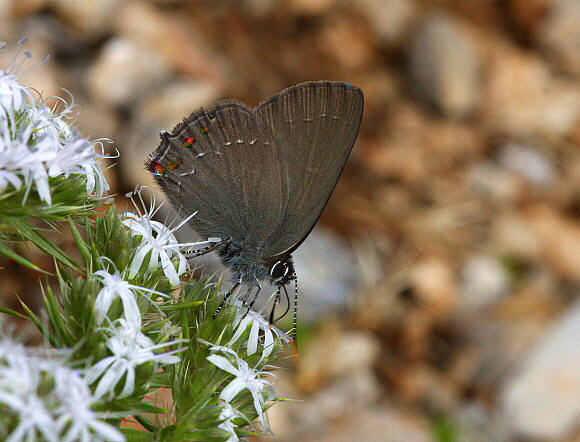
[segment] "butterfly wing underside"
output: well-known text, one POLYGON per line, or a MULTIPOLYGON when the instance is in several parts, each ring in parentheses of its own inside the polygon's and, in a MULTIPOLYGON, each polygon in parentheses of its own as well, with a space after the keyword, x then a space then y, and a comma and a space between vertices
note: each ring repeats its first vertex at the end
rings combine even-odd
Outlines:
POLYGON ((267 252, 271 257, 290 253, 298 247, 309 233, 320 216, 339 178, 357 137, 363 112, 363 94, 359 88, 339 82, 320 81, 304 83, 287 89, 267 99, 256 108, 256 112, 265 119, 273 130, 282 161, 281 166, 286 195, 286 201, 280 225, 272 234, 267 244, 268 248, 267 252))
POLYGON ((263 120, 259 118, 251 107, 235 100, 228 100, 217 104, 208 111, 202 109, 192 114, 174 128, 172 132, 162 135, 162 142, 148 162, 148 167, 180 215, 185 216, 198 211, 189 223, 203 237, 235 238, 240 241, 248 241, 249 245, 258 246, 252 243, 268 237, 279 223, 283 208, 283 184, 276 143, 271 130, 263 120))

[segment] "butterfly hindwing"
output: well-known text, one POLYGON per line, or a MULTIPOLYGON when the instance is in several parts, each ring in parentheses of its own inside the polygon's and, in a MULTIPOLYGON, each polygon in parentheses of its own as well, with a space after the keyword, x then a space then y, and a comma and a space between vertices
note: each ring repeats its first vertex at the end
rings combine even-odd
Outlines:
POLYGON ((268 241, 268 253, 272 256, 290 253, 298 247, 314 226, 326 204, 338 180, 358 134, 363 110, 363 95, 361 89, 339 82, 319 81, 303 83, 285 90, 267 99, 256 108, 256 112, 266 120, 273 131, 282 161, 281 168, 284 180, 287 184, 283 191, 287 194, 281 225, 272 234, 268 241))

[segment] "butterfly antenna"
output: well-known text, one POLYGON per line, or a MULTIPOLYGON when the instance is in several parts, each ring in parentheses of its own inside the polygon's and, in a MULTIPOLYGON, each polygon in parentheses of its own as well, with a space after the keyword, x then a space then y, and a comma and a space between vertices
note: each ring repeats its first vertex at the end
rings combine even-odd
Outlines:
POLYGON ((298 353, 297 348, 297 318, 298 296, 298 288, 296 272, 294 270, 293 274, 293 278, 295 286, 294 300, 293 311, 293 316, 292 320, 293 324, 292 334, 293 342, 293 356, 296 357, 298 353))

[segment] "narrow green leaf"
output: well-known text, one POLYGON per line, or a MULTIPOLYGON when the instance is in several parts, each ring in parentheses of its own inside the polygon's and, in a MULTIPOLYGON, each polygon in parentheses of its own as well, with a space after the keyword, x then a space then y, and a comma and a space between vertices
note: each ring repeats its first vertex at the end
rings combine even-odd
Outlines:
POLYGON ((40 330, 41 334, 49 340, 51 345, 56 346, 55 338, 50 334, 48 329, 24 302, 17 296, 18 299, 21 305, 30 319, 36 326, 40 330))
POLYGON ((10 259, 22 265, 37 271, 47 274, 50 273, 42 269, 23 257, 19 255, 11 249, 0 242, 0 253, 10 259))
POLYGON ((195 301, 193 302, 176 304, 172 304, 161 306, 161 310, 166 312, 184 310, 189 308, 196 307, 205 303, 205 301, 195 301))
POLYGON ((67 339, 68 331, 65 322, 64 323, 62 312, 58 304, 57 300, 49 286, 48 285, 45 292, 43 288, 43 298, 46 309, 50 319, 50 322, 58 340, 68 346, 69 343, 67 339))
POLYGON ((56 259, 63 264, 75 268, 80 268, 80 265, 77 263, 58 247, 51 242, 43 235, 38 232, 26 223, 18 223, 19 232, 27 239, 34 243, 38 248, 56 259))
POLYGON ((83 258, 86 267, 88 267, 91 261, 91 256, 92 256, 86 243, 83 239, 74 222, 71 216, 68 219, 70 229, 73 235, 75 241, 83 258))
POLYGON ((125 438, 126 442, 150 442, 154 440, 154 434, 148 432, 138 431, 139 430, 120 429, 120 431, 125 438))
POLYGON ((146 429, 150 432, 153 433, 156 431, 156 427, 144 418, 138 415, 133 415, 133 418, 146 429))
POLYGON ((168 414, 168 411, 166 409, 160 408, 153 405, 142 402, 138 404, 133 406, 133 409, 142 413, 168 414))
POLYGON ((0 306, 0 312, 3 313, 14 316, 24 319, 28 319, 28 317, 20 313, 5 307, 0 306))

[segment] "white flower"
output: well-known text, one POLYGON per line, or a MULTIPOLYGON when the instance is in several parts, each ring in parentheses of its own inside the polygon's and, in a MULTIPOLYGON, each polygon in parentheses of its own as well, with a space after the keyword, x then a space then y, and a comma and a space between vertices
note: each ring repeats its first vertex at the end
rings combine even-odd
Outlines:
POLYGON ((97 323, 101 323, 104 319, 114 299, 120 297, 123 307, 123 314, 127 321, 132 323, 139 328, 141 324, 141 315, 137 303, 136 295, 133 291, 146 289, 127 283, 119 274, 111 274, 104 270, 93 272, 103 286, 97 295, 94 306, 97 323))
POLYGON ((241 413, 240 413, 234 408, 229 403, 225 402, 219 417, 220 420, 224 421, 218 425, 218 428, 224 430, 230 434, 230 436, 226 442, 238 442, 239 439, 235 431, 236 426, 233 422, 233 419, 239 417, 241 413))
POLYGON ((73 105, 67 103, 62 99, 55 97, 64 103, 65 109, 58 113, 50 109, 41 101, 27 105, 26 110, 28 118, 35 127, 37 136, 46 134, 54 142, 56 157, 47 163, 49 177, 53 177, 63 174, 67 177, 72 174, 85 175, 87 179, 86 190, 89 195, 96 189, 99 198, 110 189, 102 170, 97 161, 99 159, 116 157, 104 155, 104 148, 101 153, 97 153, 95 149, 96 143, 102 145, 103 141, 111 141, 107 139, 91 142, 82 138, 76 129, 70 127, 65 120, 70 112, 73 105))
POLYGON ((124 437, 114 428, 102 420, 105 416, 113 417, 109 414, 96 412, 91 409, 99 402, 92 394, 85 381, 77 371, 64 367, 56 367, 50 371, 55 381, 55 395, 61 403, 54 412, 56 416, 56 426, 60 436, 60 441, 66 442, 117 441, 123 441, 124 437))
MULTIPOLYGON (((4 440, 13 442, 38 440, 74 442, 105 441, 124 441, 123 435, 102 420, 106 417, 118 417, 111 414, 94 412, 90 409, 99 402, 93 396, 80 372, 66 367, 63 360, 55 357, 54 353, 48 354, 28 349, 3 337, 0 341, 0 402, 4 413, 3 418, 14 421, 15 426, 4 440), (42 391, 42 396, 38 395, 38 390, 42 391)), ((123 417, 128 413, 112 413, 123 417)))
POLYGON ((65 142, 72 137, 73 133, 71 128, 64 119, 68 113, 70 113, 71 106, 58 97, 53 97, 64 103, 65 108, 62 112, 58 113, 46 106, 42 100, 32 103, 27 104, 25 108, 26 114, 28 118, 32 123, 36 123, 38 128, 37 131, 38 135, 46 133, 54 140, 58 143, 65 142))
POLYGON ((138 272, 146 255, 151 252, 148 269, 150 272, 156 270, 161 265, 162 269, 172 286, 176 286, 180 284, 179 276, 185 272, 187 265, 186 257, 180 252, 180 245, 176 239, 172 231, 160 222, 149 219, 147 215, 138 216, 133 213, 125 213, 124 216, 123 224, 129 228, 133 236, 141 236, 142 240, 135 253, 130 269, 129 278, 134 277, 138 272), (178 258, 179 262, 177 270, 171 260, 175 254, 178 258))
POLYGON ((12 394, 0 391, 0 404, 4 405, 13 412, 18 413, 18 424, 12 431, 9 437, 4 441, 8 442, 25 441, 23 440, 32 441, 37 440, 37 434, 41 434, 44 439, 50 442, 59 440, 53 419, 42 400, 37 396, 33 394, 19 397, 12 394))
POLYGON ((54 177, 63 174, 68 177, 71 174, 84 175, 87 179, 86 190, 89 195, 97 188, 97 195, 100 197, 109 190, 109 186, 101 168, 96 159, 106 158, 110 158, 103 154, 99 154, 95 151, 93 143, 81 138, 79 133, 73 128, 71 134, 66 143, 57 152, 55 158, 47 163, 49 176, 54 177))
MULTIPOLYGON (((105 177, 102 169, 97 160, 97 159, 112 158, 119 157, 118 152, 116 156, 108 156, 104 154, 104 147, 101 153, 95 158, 82 164, 82 168, 84 169, 84 173, 87 179, 86 190, 88 194, 94 193, 100 198, 109 192, 110 187, 105 177)), ((102 140, 93 142, 95 144, 101 144, 105 141, 110 142, 107 138, 102 140)))
POLYGON ((179 357, 174 355, 175 351, 159 354, 153 352, 178 343, 174 341, 156 345, 147 337, 132 323, 122 320, 118 320, 119 326, 110 328, 111 337, 107 340, 107 346, 112 355, 99 361, 88 370, 86 379, 90 385, 100 378, 95 393, 95 397, 102 397, 106 395, 111 398, 115 396, 115 386, 125 377, 124 384, 118 398, 123 398, 131 395, 135 387, 135 368, 150 361, 166 364, 173 364, 179 362, 179 357))
POLYGON ((250 332, 247 343, 247 356, 253 355, 257 350, 259 339, 259 332, 262 328, 264 335, 263 349, 261 359, 267 358, 272 352, 274 345, 274 334, 288 344, 291 339, 284 333, 272 324, 271 324, 259 313, 252 310, 248 311, 247 307, 242 305, 240 301, 236 300, 231 303, 237 307, 236 316, 234 323, 234 327, 238 326, 235 333, 227 345, 231 345, 237 341, 248 327, 251 326, 250 332))
MULTIPOLYGON (((94 190, 99 198, 110 188, 96 159, 108 157, 103 153, 97 153, 94 148, 94 144, 102 144, 103 140, 93 143, 80 138, 79 134, 66 123, 65 119, 72 106, 61 99, 66 108, 61 112, 57 112, 47 107, 41 98, 34 102, 29 89, 18 84, 18 78, 26 73, 16 73, 23 63, 15 63, 20 54, 25 39, 21 39, 17 53, 7 69, 0 71, 0 108, 1 136, 0 151, 0 192, 4 192, 10 183, 17 191, 22 188, 22 176, 28 189, 34 182, 40 199, 51 205, 51 195, 48 179, 63 174, 67 177, 72 174, 87 176, 86 190, 90 195, 94 190)), ((31 57, 30 53, 25 52, 26 57, 31 57)), ((46 62, 47 57, 41 62, 46 62)))
MULTIPOLYGON (((268 398, 271 401, 274 397, 272 384, 268 381, 260 378, 261 375, 267 374, 274 375, 267 372, 260 372, 248 366, 247 362, 239 358, 236 354, 237 368, 225 357, 213 354, 205 358, 210 362, 219 368, 237 377, 229 383, 221 392, 219 398, 229 403, 232 400, 242 391, 246 389, 251 393, 254 403, 254 407, 260 419, 261 426, 264 432, 267 428, 265 413, 263 410, 264 398, 263 392, 267 389, 269 393, 268 398)), ((230 349, 227 353, 231 353, 230 349)))
MULTIPOLYGON (((23 45, 27 40, 25 36, 17 42, 18 47, 16 52, 11 61, 6 69, 0 69, 0 107, 6 111, 11 109, 16 110, 21 110, 25 105, 28 99, 32 99, 32 94, 28 88, 20 84, 18 80, 29 71, 17 72, 26 60, 19 60, 22 51, 23 45)), ((25 59, 33 57, 29 51, 24 51, 25 59)), ((6 45, 4 42, 0 42, 0 49, 4 49, 6 45)), ((41 62, 41 64, 45 63, 48 59, 46 56, 41 62)))
POLYGON ((48 182, 48 174, 44 163, 56 158, 56 149, 50 137, 45 134, 40 136, 34 140, 33 145, 29 144, 36 128, 35 124, 13 124, 10 128, 7 120, 0 119, 0 170, 4 170, 4 188, 0 179, 0 190, 5 190, 8 181, 16 187, 17 182, 14 178, 17 174, 23 176, 29 186, 34 180, 39 197, 50 205, 51 197, 48 182))
POLYGON ((84 164, 95 159, 97 155, 91 143, 84 139, 80 138, 79 134, 75 129, 72 136, 65 145, 60 148, 56 153, 55 158, 48 162, 48 173, 51 178, 63 174, 68 177, 71 174, 85 174, 84 164))
POLYGON ((12 414, 17 416, 18 424, 12 431, 6 441, 36 440, 39 433, 47 441, 57 441, 58 437, 52 416, 41 399, 37 395, 37 390, 40 382, 41 374, 22 345, 14 343, 4 338, 0 343, 0 403, 6 411, 7 415, 12 414))
POLYGON ((160 331, 161 335, 165 337, 178 336, 180 336, 182 332, 182 328, 179 325, 172 323, 169 319, 165 322, 164 322, 160 331))
POLYGON ((19 396, 26 396, 31 394, 35 394, 38 383, 39 376, 30 363, 30 359, 24 347, 7 339, 0 340, 0 390, 3 392, 9 392, 19 396))
POLYGON ((17 173, 13 171, 4 170, 0 170, 0 193, 4 192, 10 183, 17 191, 22 187, 22 182, 17 173))
MULTIPOLYGON (((175 227, 171 229, 159 222, 151 219, 158 209, 154 208, 155 203, 153 198, 150 209, 140 216, 130 212, 124 214, 123 224, 129 228, 133 236, 141 236, 142 240, 136 251, 130 267, 129 278, 133 278, 138 272, 147 254, 151 252, 147 270, 151 272, 161 267, 172 286, 176 286, 180 284, 179 276, 184 273, 187 267, 187 261, 180 249, 184 247, 206 246, 221 241, 217 238, 211 238, 207 241, 187 243, 179 243, 173 233, 190 220, 196 213, 191 214, 175 227), (175 255, 179 260, 177 271, 171 260, 175 255)), ((137 190, 139 196, 141 190, 137 190)), ((139 210, 136 203, 135 207, 139 210)))
POLYGON ((28 88, 22 85, 18 81, 18 77, 7 70, 0 69, 0 107, 4 109, 10 109, 19 110, 23 108, 28 98, 33 98, 28 88))

